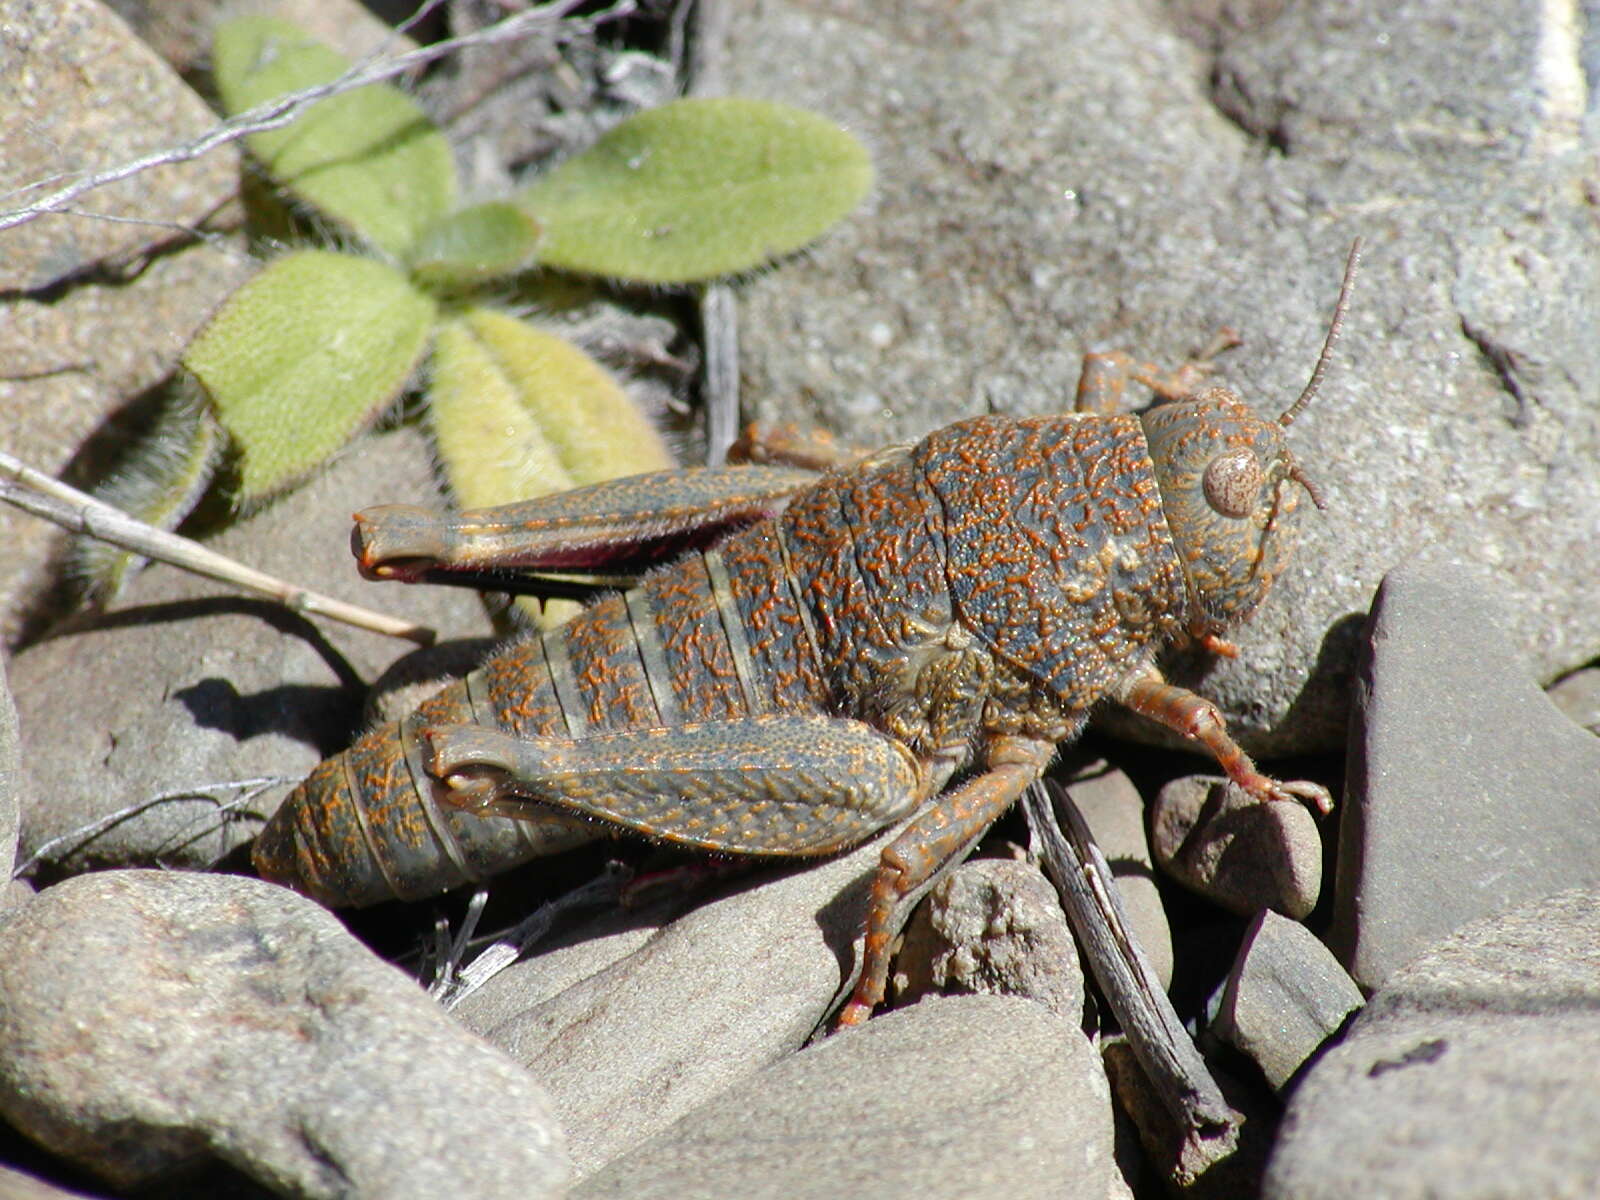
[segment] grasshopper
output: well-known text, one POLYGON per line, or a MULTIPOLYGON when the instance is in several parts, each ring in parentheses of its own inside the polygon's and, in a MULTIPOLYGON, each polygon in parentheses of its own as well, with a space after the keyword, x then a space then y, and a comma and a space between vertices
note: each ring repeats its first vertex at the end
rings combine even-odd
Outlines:
MULTIPOLYGON (((1187 643, 1230 654, 1226 633, 1256 610, 1292 556, 1303 495, 1322 500, 1283 435, 1317 391, 1340 330, 1359 258, 1354 246, 1322 354, 1303 394, 1276 420, 1262 419, 1226 388, 1196 389, 1194 368, 1161 380, 1119 355, 1088 355, 1073 414, 1034 418, 976 417, 822 474, 775 464, 671 471, 619 480, 521 504, 449 515, 390 505, 358 513, 352 548, 368 578, 475 581, 505 590, 507 573, 649 570, 635 586, 605 595, 560 629, 519 637, 401 721, 371 731, 313 772, 263 830, 253 853, 260 873, 336 906, 427 896, 606 834, 625 831, 722 855, 827 856, 910 817, 883 854, 869 896, 862 975, 839 1021, 862 1022, 884 995, 896 902, 933 876, 1013 803, 1103 701, 1120 704, 1195 740, 1251 795, 1332 807, 1324 788, 1265 777, 1230 736, 1214 704, 1165 680, 1153 661, 1163 646, 1187 643), (1160 400, 1140 416, 1105 411, 1129 376, 1155 389, 1160 400)), ((562 595, 565 585, 549 576, 529 590, 562 595)))

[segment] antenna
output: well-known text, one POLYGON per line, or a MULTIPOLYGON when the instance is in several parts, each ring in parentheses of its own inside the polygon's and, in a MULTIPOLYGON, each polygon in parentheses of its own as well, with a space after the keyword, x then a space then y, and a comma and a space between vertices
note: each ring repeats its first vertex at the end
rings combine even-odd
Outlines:
POLYGON ((1309 381, 1299 398, 1277 419, 1280 426, 1287 428, 1313 399, 1324 376, 1342 329, 1359 266, 1362 239, 1358 236, 1352 243, 1347 260, 1342 285, 1322 351, 1309 381))

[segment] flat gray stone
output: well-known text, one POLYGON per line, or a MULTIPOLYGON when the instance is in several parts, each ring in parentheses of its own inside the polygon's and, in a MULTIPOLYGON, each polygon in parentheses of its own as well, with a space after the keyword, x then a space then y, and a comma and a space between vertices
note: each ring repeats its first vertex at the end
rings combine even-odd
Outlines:
POLYGON ((669 913, 670 903, 663 903, 640 910, 615 908, 554 937, 534 952, 502 970, 449 1008, 450 1014, 465 1027, 491 1041, 512 1038, 524 1015, 568 989, 598 974, 645 946, 657 935, 669 913))
MULTIPOLYGON (((230 595, 226 587, 157 563, 140 574, 110 613, 86 616, 20 654, 11 665, 25 755, 21 855, 44 851, 45 861, 69 871, 102 864, 206 866, 254 834, 281 796, 325 755, 341 749, 355 729, 366 684, 409 645, 397 639, 304 618, 271 601, 230 595), (217 785, 262 778, 284 781, 261 792, 217 785), (97 825, 117 810, 141 804, 145 808, 101 830, 97 825), (235 811, 220 806, 244 795, 246 803, 235 811)), ((213 540, 213 548, 281 578, 448 632, 481 632, 486 623, 477 597, 460 589, 399 587, 360 580, 348 551, 351 512, 386 500, 426 498, 430 471, 427 448, 414 429, 364 439, 315 480, 213 540)))
POLYGON ((1589 1196, 1600 1182, 1600 1098, 1594 1085, 1600 1074, 1600 892, 1590 887, 1542 898, 1503 915, 1473 923, 1390 975, 1342 1042, 1312 1066, 1293 1095, 1269 1168, 1264 1194, 1272 1200, 1316 1200, 1375 1194, 1402 1200, 1427 1197, 1589 1196))
POLYGON ((199 1158, 219 1158, 279 1192, 308 1197, 529 1197, 560 1195, 570 1170, 546 1096, 527 1072, 450 1021, 409 979, 356 942, 330 913, 285 889, 247 878, 125 870, 70 879, 41 893, 0 930, 0 1113, 45 1147, 125 1189, 199 1158))
POLYGON ((879 1017, 768 1068, 694 1111, 644 1145, 582 1182, 574 1194, 584 1200, 718 1197, 830 1198, 848 1195, 951 1197, 1051 1195, 1097 1197, 1113 1194, 1112 1129, 1109 1088, 1095 1053, 1076 1025, 1015 997, 940 997, 879 1017))
POLYGON ((1370 990, 1423 949, 1476 918, 1500 912, 1563 887, 1600 883, 1600 741, 1562 714, 1535 684, 1493 576, 1452 562, 1423 559, 1389 573, 1374 603, 1361 675, 1342 815, 1334 923, 1328 939, 1357 981, 1370 990))
POLYGON ((1279 1091, 1366 1000, 1330 951, 1306 927, 1269 910, 1259 913, 1246 932, 1210 1030, 1255 1061, 1274 1090, 1279 1091))
POLYGON ((1083 971, 1071 929, 1054 888, 1034 864, 1003 859, 974 859, 961 864, 938 883, 915 912, 894 967, 896 1003, 913 1003, 926 996, 944 994, 1012 995, 1037 1001, 1066 1021, 1082 1024, 1085 1000, 1083 971))
POLYGON ((652 935, 643 945, 549 998, 512 1012, 492 1027, 477 1023, 488 1040, 525 1065, 549 1090, 580 1173, 594 1170, 713 1096, 800 1048, 827 1015, 858 952, 868 887, 889 833, 841 858, 731 885, 729 895, 697 907, 652 935))
POLYGON ((1156 882, 1147 830, 1144 799, 1124 773, 1099 760, 1074 767, 1067 782, 1071 795, 1112 871, 1128 920, 1139 944, 1164 987, 1171 987, 1173 958, 1171 930, 1156 882))
POLYGON ((1345 251, 1358 233, 1367 239, 1366 267, 1324 390, 1290 432, 1297 456, 1328 493, 1330 511, 1307 520, 1301 553, 1238 640, 1238 660, 1179 659, 1173 673, 1221 704, 1230 725, 1258 755, 1343 746, 1361 617, 1382 574, 1417 548, 1432 545, 1485 562, 1516 612, 1511 640, 1528 648, 1535 677, 1544 681, 1600 655, 1600 617, 1591 582, 1600 576, 1600 427, 1592 400, 1600 391, 1600 242, 1593 235, 1594 164, 1600 125, 1586 115, 1583 24, 1569 9, 1526 0, 1479 6, 1424 0, 1397 22, 1391 3, 1253 5, 1243 20, 1230 5, 1109 6, 1088 0, 988 0, 933 17, 921 6, 763 1, 734 8, 727 90, 809 105, 850 126, 872 147, 877 192, 813 251, 742 288, 741 370, 753 416, 824 422, 856 441, 890 443, 979 412, 1055 412, 1069 407, 1083 350, 1121 349, 1162 365, 1183 361, 1223 323, 1240 328, 1246 344, 1218 360, 1218 378, 1266 413, 1280 413, 1303 388, 1324 337, 1345 251))
POLYGON ((1230 911, 1248 916, 1269 908, 1299 920, 1311 912, 1321 891, 1322 845, 1314 814, 1300 802, 1261 802, 1221 776, 1184 776, 1163 786, 1151 811, 1152 845, 1158 864, 1174 879, 1230 911))

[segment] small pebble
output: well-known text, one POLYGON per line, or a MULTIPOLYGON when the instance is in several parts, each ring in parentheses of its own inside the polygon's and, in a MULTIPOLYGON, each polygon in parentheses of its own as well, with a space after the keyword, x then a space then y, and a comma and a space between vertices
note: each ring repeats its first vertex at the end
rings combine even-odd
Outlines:
POLYGON ((904 1004, 935 994, 980 994, 1014 995, 1038 1001, 1058 1016, 1075 1024, 1082 1021, 1085 1001, 1084 978, 1072 932, 1053 886, 1033 864, 1003 859, 977 859, 961 864, 940 881, 917 908, 896 961, 897 999, 904 1004))
POLYGON ((1232 912, 1248 916, 1269 908, 1299 920, 1311 912, 1321 890, 1322 846, 1314 815, 1300 802, 1261 802, 1224 778, 1198 775, 1175 779, 1162 788, 1152 809, 1152 846, 1158 863, 1174 879, 1232 912))
POLYGON ((1248 929, 1224 989, 1219 1010, 1211 1026, 1212 1031, 1254 1060, 1274 1090, 1280 1092, 1303 1065, 1364 1001, 1360 990, 1321 941, 1302 925, 1269 910, 1259 913, 1248 929))

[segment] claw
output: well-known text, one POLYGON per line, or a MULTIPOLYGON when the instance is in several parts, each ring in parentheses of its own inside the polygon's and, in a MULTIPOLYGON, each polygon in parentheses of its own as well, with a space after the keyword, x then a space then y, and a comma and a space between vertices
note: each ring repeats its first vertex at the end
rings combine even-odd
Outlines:
POLYGON ((1311 781, 1268 781, 1273 785, 1269 799, 1285 802, 1300 802, 1312 807, 1319 815, 1326 816, 1333 812, 1334 802, 1330 792, 1320 785, 1311 781))
POLYGON ((1327 816, 1333 811, 1334 802, 1330 792, 1319 784, 1307 780, 1289 781, 1279 781, 1252 771, 1247 778, 1234 778, 1235 783, 1261 802, 1301 803, 1310 806, 1319 816, 1327 816))

